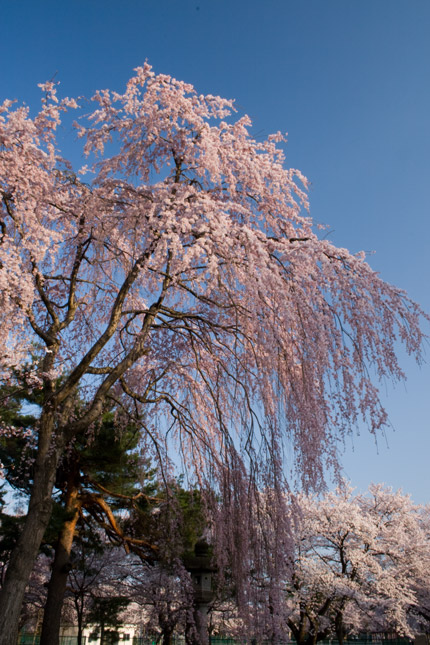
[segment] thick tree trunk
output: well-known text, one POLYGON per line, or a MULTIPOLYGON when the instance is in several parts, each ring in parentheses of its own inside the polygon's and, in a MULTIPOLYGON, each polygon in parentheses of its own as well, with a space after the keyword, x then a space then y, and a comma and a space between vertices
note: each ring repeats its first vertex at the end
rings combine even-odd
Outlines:
POLYGON ((62 526, 56 546, 54 559, 45 608, 40 645, 59 645, 61 616, 68 576, 70 569, 70 557, 76 524, 79 516, 78 488, 76 484, 76 471, 71 471, 67 485, 65 509, 69 516, 62 526))
POLYGON ((165 627, 163 628, 162 637, 162 645, 171 645, 172 641, 172 637, 174 629, 173 627, 165 627))
POLYGON ((26 520, 21 534, 10 559, 3 586, 0 593, 0 645, 16 645, 18 636, 19 618, 26 588, 47 526, 50 518, 52 506, 52 493, 59 459, 60 449, 51 446, 51 439, 54 425, 52 415, 44 413, 40 418, 38 453, 34 469, 34 481, 26 520))
POLYGON ((291 619, 286 622, 290 629, 295 640, 297 645, 305 645, 307 637, 307 620, 305 615, 303 611, 300 611, 300 616, 296 625, 291 619))
POLYGON ((339 645, 343 645, 344 641, 345 633, 343 622, 343 612, 338 612, 335 619, 335 629, 338 642, 339 645))

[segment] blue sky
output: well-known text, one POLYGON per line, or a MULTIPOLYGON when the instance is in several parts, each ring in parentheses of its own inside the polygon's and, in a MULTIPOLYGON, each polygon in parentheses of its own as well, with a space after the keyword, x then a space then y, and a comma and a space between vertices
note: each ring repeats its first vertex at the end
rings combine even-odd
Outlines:
MULTIPOLYGON (((287 164, 303 171, 310 180, 311 213, 315 220, 330 225, 330 240, 355 252, 362 249, 374 253, 368 261, 388 281, 405 289, 426 311, 430 311, 429 279, 430 275, 430 3, 426 0, 176 0, 67 0, 0 0, 3 33, 0 42, 0 98, 17 98, 33 105, 38 97, 37 83, 56 77, 64 94, 90 96, 96 88, 122 89, 133 68, 148 60, 155 71, 170 74, 195 85, 200 92, 235 98, 238 109, 251 115, 255 137, 279 130, 288 132, 287 164)), ((380 439, 378 450, 364 428, 355 440, 347 442, 343 463, 352 483, 362 489, 371 481, 382 481, 410 493, 417 502, 430 502, 430 365, 419 368, 405 358, 404 366, 409 378, 406 385, 384 387, 384 399, 395 431, 380 439)))

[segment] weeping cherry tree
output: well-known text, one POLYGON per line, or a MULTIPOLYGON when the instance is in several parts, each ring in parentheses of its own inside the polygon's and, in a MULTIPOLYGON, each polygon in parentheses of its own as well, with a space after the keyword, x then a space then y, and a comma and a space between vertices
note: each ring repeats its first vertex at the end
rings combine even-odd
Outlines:
POLYGON ((26 384, 41 393, 33 484, 26 522, 8 568, 0 603, 0 644, 14 644, 22 599, 49 517, 57 467, 64 449, 80 431, 95 432, 102 414, 115 406, 141 425, 146 448, 159 459, 160 470, 167 471, 173 458, 203 490, 215 490, 229 512, 237 512, 234 528, 236 548, 245 548, 247 526, 245 497, 263 486, 283 488, 283 447, 294 447, 296 466, 307 486, 320 485, 326 465, 335 464, 338 440, 363 418, 374 432, 388 420, 378 398, 378 380, 404 378, 396 356, 398 339, 419 360, 422 346, 421 311, 402 291, 385 283, 367 264, 363 255, 354 255, 319 237, 307 212, 306 179, 299 171, 286 168, 280 133, 258 142, 251 135, 249 117, 235 118, 234 101, 210 95, 199 95, 191 85, 154 72, 147 63, 129 81, 123 94, 102 89, 81 109, 77 100, 58 98, 54 83, 44 83, 41 109, 37 114, 7 99, 0 108, 0 310, 1 376, 9 386, 33 357, 26 384), (87 165, 78 169, 59 154, 69 113, 78 114, 76 147, 81 142, 87 165), (78 414, 74 405, 77 392, 84 402, 78 414))

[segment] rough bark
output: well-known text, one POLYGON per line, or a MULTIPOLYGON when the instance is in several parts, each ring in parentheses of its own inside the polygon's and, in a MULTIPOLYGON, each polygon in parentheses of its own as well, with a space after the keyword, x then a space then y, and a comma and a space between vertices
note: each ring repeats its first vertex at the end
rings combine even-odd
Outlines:
POLYGON ((54 426, 53 415, 45 412, 41 417, 40 421, 38 455, 35 461, 33 487, 26 519, 23 529, 11 557, 0 596, 0 645, 16 645, 18 634, 20 612, 27 584, 37 556, 52 511, 52 494, 60 453, 60 445, 52 446, 51 441, 54 426))
POLYGON ((59 645, 61 616, 68 576, 70 569, 70 557, 76 524, 79 516, 79 505, 78 490, 75 479, 75 472, 71 471, 67 485, 65 509, 69 517, 63 524, 56 546, 54 559, 45 608, 40 645, 59 645))

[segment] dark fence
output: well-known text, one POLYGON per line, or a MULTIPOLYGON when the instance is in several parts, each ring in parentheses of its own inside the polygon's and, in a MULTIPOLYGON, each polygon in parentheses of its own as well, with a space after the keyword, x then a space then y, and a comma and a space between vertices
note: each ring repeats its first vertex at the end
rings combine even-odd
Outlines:
MULTIPOLYGON (((39 635, 28 633, 21 633, 18 640, 18 645, 39 645, 40 639, 39 635)), ((59 645, 77 645, 78 641, 77 636, 60 636, 59 645)), ((82 645, 87 645, 87 641, 86 637, 82 637, 82 645)))
MULTIPOLYGON (((343 639, 344 645, 411 645, 414 640, 403 638, 395 638, 383 639, 370 635, 366 638, 343 639)), ((245 639, 239 640, 229 638, 215 637, 211 636, 210 641, 210 645, 273 645, 268 641, 258 641, 245 639)), ((160 645, 161 639, 157 642, 156 638, 147 637, 135 637, 132 642, 132 645, 160 645)), ((185 640, 183 636, 173 636, 172 641, 172 645, 185 645, 185 640)), ((318 641, 318 645, 338 645, 337 639, 329 639, 331 640, 318 641)), ((287 639, 284 641, 278 641, 275 645, 296 645, 295 640, 287 639)))
MULTIPOLYGON (((399 638, 381 639, 374 636, 370 636, 367 638, 345 639, 343 645, 411 645, 412 640, 399 638)), ((210 637, 210 645, 272 645, 267 642, 256 642, 245 639, 241 640, 236 640, 232 638, 210 637)), ((126 645, 159 645, 156 639, 147 636, 145 637, 135 637, 131 640, 120 640, 119 643, 126 645)), ((22 632, 18 640, 18 645, 39 645, 40 639, 38 635, 22 632)), ((77 645, 78 641, 76 636, 61 636, 59 642, 60 645, 77 645)), ((172 645, 185 645, 185 640, 183 636, 175 637, 172 638, 172 645)), ((335 638, 330 640, 319 641, 317 645, 337 645, 338 641, 335 638)), ((290 640, 286 640, 275 645, 295 645, 295 641, 290 640)), ((84 636, 82 639, 82 645, 91 645, 84 636)))

